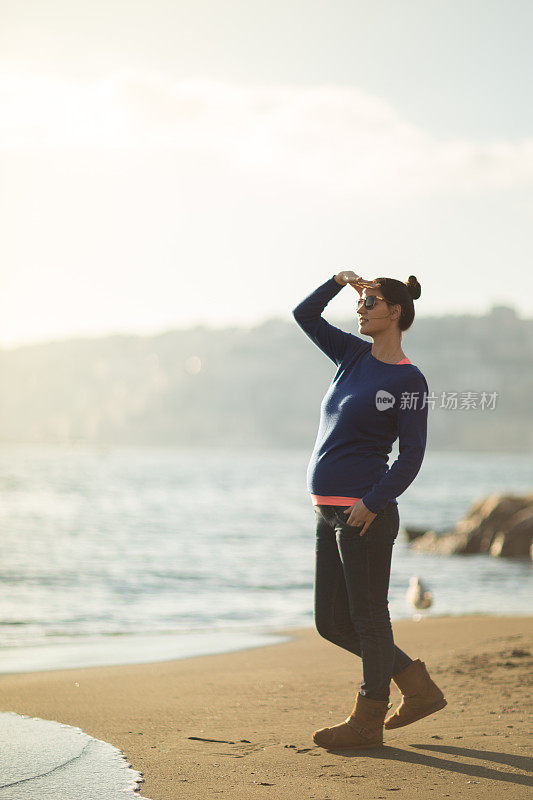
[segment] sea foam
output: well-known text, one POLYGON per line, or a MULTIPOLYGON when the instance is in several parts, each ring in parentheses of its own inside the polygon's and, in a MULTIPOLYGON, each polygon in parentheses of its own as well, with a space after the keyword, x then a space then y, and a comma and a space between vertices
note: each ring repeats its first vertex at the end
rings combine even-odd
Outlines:
POLYGON ((138 794, 139 784, 145 781, 141 773, 133 769, 119 749, 104 741, 93 738, 79 728, 54 721, 8 712, 0 712, 0 797, 12 800, 123 800, 130 796, 139 800, 150 800, 138 794))

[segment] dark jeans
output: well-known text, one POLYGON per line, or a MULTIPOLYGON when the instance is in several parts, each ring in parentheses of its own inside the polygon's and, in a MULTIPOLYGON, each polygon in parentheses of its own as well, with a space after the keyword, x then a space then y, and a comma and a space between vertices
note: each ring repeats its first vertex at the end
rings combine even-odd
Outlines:
POLYGON ((388 590, 393 546, 399 530, 399 514, 397 504, 391 501, 374 519, 363 536, 359 536, 362 526, 355 527, 347 524, 347 515, 342 512, 348 506, 315 505, 316 525, 316 552, 314 598, 314 615, 317 631, 322 637, 362 658, 363 676, 359 693, 371 699, 388 700, 392 674, 408 666, 412 659, 394 644, 388 606, 388 590))

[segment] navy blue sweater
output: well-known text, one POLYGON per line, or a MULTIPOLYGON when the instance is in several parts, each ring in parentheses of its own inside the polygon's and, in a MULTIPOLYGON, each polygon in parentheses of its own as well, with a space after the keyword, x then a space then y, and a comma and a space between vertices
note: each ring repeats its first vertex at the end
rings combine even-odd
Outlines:
POLYGON ((311 494, 359 497, 370 511, 377 513, 407 489, 419 471, 424 457, 427 435, 427 397, 429 390, 425 377, 418 367, 410 363, 388 364, 374 357, 371 352, 372 343, 329 324, 321 315, 326 305, 343 288, 332 276, 302 301, 292 312, 297 323, 316 345, 337 365, 337 370, 322 401, 318 433, 307 471, 307 487, 311 494), (399 435, 399 456, 389 469, 388 457, 399 435))

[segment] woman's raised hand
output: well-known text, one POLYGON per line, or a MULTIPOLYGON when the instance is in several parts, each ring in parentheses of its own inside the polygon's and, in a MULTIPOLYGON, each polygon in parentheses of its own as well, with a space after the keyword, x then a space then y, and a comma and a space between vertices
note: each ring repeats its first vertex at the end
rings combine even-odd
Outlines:
POLYGON ((348 283, 362 295, 363 290, 366 288, 378 288, 381 284, 376 281, 365 280, 360 276, 350 270, 344 270, 335 275, 335 280, 341 285, 345 285, 348 283))

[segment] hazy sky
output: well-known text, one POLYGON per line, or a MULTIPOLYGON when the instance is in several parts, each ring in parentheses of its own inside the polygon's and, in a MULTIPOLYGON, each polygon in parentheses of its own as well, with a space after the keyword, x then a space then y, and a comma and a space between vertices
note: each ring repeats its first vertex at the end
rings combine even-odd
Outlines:
MULTIPOLYGON (((423 289, 415 307, 420 316, 461 312, 483 313, 496 303, 512 304, 522 316, 533 316, 532 226, 533 216, 532 2, 479 0, 301 0, 124 1, 0 0, 1 293, 0 344, 10 345, 90 334, 154 332, 196 324, 253 324, 271 316, 289 317, 292 308, 315 287, 340 269, 353 269, 364 277, 417 275, 423 289)), ((354 291, 348 286, 328 307, 328 318, 344 317, 353 310, 354 291)))

